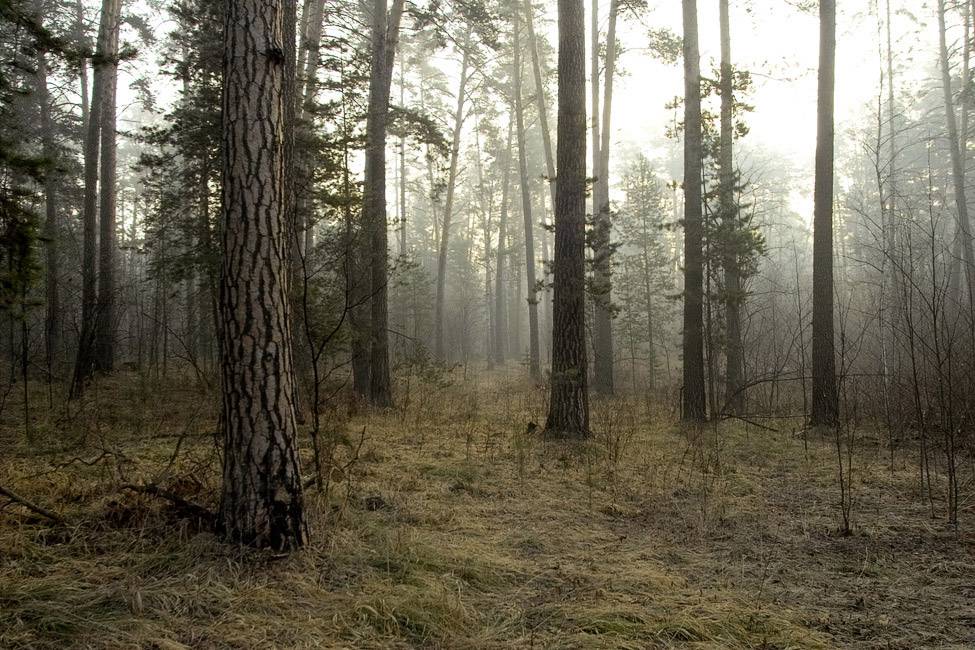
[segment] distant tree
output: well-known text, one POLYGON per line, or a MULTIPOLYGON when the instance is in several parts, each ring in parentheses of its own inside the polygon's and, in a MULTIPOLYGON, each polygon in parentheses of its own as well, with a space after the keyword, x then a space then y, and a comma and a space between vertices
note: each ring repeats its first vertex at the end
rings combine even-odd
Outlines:
POLYGON ((683 48, 685 81, 684 116, 684 279, 682 419, 693 423, 706 420, 706 386, 704 369, 703 302, 703 247, 702 158, 700 57, 699 53, 696 0, 683 0, 683 48))
POLYGON ((833 223, 834 96, 835 46, 835 0, 820 0, 820 48, 818 94, 817 146, 815 163, 812 339, 812 396, 810 425, 815 426, 835 426, 838 422, 839 414, 834 342, 833 223))
MULTIPOLYGON (((735 175, 733 157, 734 123, 734 84, 731 58, 729 4, 728 0, 719 0, 721 62, 719 83, 721 100, 720 116, 719 179, 719 208, 722 224, 731 236, 737 229, 737 208, 734 197, 735 189, 735 175)), ((741 297, 741 279, 738 267, 739 254, 729 245, 724 261, 726 349, 725 394, 726 409, 733 413, 741 413, 744 402, 743 385, 744 364, 740 317, 741 297)))
MULTIPOLYGON (((612 394, 614 390, 614 353, 612 319, 612 254, 614 249, 611 239, 611 214, 609 198, 609 166, 612 98, 617 46, 616 37, 616 25, 619 8, 619 0, 611 0, 607 32, 601 132, 594 153, 594 174, 596 178, 593 195, 594 215, 594 225, 592 236, 594 274, 595 312, 593 341, 594 355, 594 387, 598 392, 612 394)), ((593 76, 598 80, 596 60, 594 60, 593 76)), ((594 118, 594 130, 599 131, 599 122, 594 118)), ((594 96, 598 96, 598 82, 594 87, 594 96)), ((598 40, 594 22, 594 42, 598 40)), ((594 111, 597 103, 594 99, 594 111)))
POLYGON ((514 108, 516 120, 516 129, 519 157, 519 172, 523 215, 526 270, 526 281, 528 290, 529 338, 529 369, 532 379, 536 381, 541 379, 537 288, 535 269, 534 223, 533 219, 528 169, 528 159, 522 91, 522 68, 519 12, 515 10, 513 14, 514 92, 514 108))
POLYGON ((224 444, 223 485, 219 516, 220 529, 231 540, 282 551, 292 550, 306 543, 308 532, 303 509, 303 492, 297 445, 287 284, 288 272, 287 184, 285 178, 286 129, 288 70, 284 48, 295 48, 280 31, 281 20, 294 19, 294 5, 287 0, 241 0, 227 4, 225 29, 223 127, 223 261, 220 304, 220 344, 223 385, 222 435, 224 444))
POLYGON ((544 431, 547 436, 560 439, 583 438, 590 436, 585 325, 585 223, 586 177, 585 41, 584 10, 582 0, 559 0, 557 167, 555 222, 552 373, 549 412, 544 431))

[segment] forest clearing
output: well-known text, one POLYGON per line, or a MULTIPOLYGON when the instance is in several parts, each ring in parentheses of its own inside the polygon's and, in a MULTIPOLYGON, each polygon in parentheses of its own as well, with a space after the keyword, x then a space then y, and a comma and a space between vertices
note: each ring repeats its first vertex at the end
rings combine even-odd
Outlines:
MULTIPOLYGON (((59 648, 965 648, 975 645, 972 519, 968 503, 955 531, 919 497, 916 451, 909 443, 890 459, 884 440, 858 431, 853 472, 853 533, 842 535, 834 440, 800 435, 784 421, 772 431, 734 421, 687 431, 662 407, 624 396, 593 401, 593 438, 580 449, 546 441, 526 426, 542 417, 545 398, 516 367, 400 389, 406 406, 379 415, 348 414, 349 402, 334 404, 321 437, 324 484, 306 491, 312 534, 308 547, 290 556, 226 545, 198 517, 165 499, 120 488, 123 484, 154 485, 212 510, 220 465, 213 443, 217 395, 195 381, 124 374, 99 382, 82 404, 34 409, 33 442, 27 443, 15 398, 6 403, 0 440, 0 483, 55 510, 65 521, 59 525, 12 503, 0 512, 0 647, 59 648)), ((314 479, 313 442, 303 436, 303 468, 314 479)))

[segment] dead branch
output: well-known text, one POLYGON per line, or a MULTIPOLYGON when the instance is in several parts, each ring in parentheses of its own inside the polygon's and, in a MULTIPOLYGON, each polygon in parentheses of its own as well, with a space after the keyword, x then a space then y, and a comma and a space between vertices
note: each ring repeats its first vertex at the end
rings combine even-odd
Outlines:
POLYGON ((26 508, 59 524, 67 525, 67 521, 62 517, 56 513, 48 509, 38 505, 12 491, 4 486, 0 485, 0 493, 8 498, 12 501, 17 503, 26 508))
POLYGON ((141 494, 149 495, 169 501, 187 513, 204 521, 209 522, 215 521, 216 515, 204 506, 188 500, 170 491, 151 484, 149 485, 123 484, 119 486, 119 490, 129 490, 141 494))

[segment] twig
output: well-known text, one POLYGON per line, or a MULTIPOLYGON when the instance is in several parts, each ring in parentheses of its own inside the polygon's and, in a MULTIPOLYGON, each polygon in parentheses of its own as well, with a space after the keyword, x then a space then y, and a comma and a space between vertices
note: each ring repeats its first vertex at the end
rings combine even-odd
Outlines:
POLYGON ((67 525, 67 521, 62 517, 53 511, 37 505, 0 484, 0 494, 4 495, 12 501, 17 503, 32 511, 49 519, 59 524, 67 525))

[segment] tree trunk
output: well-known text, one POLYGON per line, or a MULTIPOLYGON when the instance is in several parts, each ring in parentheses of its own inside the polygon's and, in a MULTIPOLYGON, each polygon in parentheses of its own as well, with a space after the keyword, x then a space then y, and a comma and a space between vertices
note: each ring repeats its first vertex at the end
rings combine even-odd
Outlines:
POLYGON ((470 43, 468 39, 465 43, 455 112, 450 161, 442 226, 440 234, 435 311, 435 356, 438 361, 446 361, 445 336, 445 295, 446 273, 450 229, 458 166, 460 142, 464 119, 464 108, 470 60, 470 43))
POLYGON ((614 354, 612 320, 612 267, 611 216, 609 201, 609 169, 611 109, 616 53, 616 26, 618 10, 618 0, 611 0, 606 43, 606 66, 603 96, 603 114, 598 155, 598 165, 595 171, 597 189, 594 193, 595 225, 593 236, 593 253, 595 289, 598 296, 595 306, 594 331, 594 387, 599 393, 610 394, 614 393, 614 354))
POLYGON ((557 157, 557 177, 555 213, 553 339, 551 394, 545 435, 558 439, 581 438, 590 436, 585 325, 585 270, 586 134, 585 85, 585 41, 584 8, 581 0, 559 0, 559 29, 557 157))
MULTIPOLYGON (((957 239, 961 250, 965 268, 965 275, 967 284, 964 299, 970 302, 975 294, 975 260, 973 256, 972 236, 965 189, 965 163, 962 137, 967 139, 967 134, 959 134, 954 107, 947 46, 946 41, 945 4, 944 0, 938 0, 938 15, 940 62, 952 171, 952 178, 957 216, 957 239)), ((953 297, 960 299, 957 280, 953 297)), ((966 41, 969 35, 965 33, 966 41)))
POLYGON ((542 75, 537 40, 534 28, 533 8, 530 0, 524 0, 527 32, 534 76, 539 117, 539 124, 542 138, 549 183, 549 190, 551 202, 554 209, 556 194, 555 182, 556 178, 555 162, 552 150, 550 130, 548 124, 547 107, 544 83, 544 79, 542 75))
POLYGON ((109 372, 114 369, 117 332, 117 297, 115 280, 117 251, 116 207, 117 183, 116 103, 118 68, 119 35, 121 0, 118 0, 112 15, 111 39, 107 49, 109 60, 104 62, 104 96, 102 100, 100 136, 101 142, 101 158, 99 212, 99 231, 98 290, 94 342, 94 368, 101 372, 109 372))
POLYGON ((507 258, 508 239, 507 234, 507 224, 513 132, 514 121, 509 113, 509 124, 505 154, 503 159, 502 182, 502 194, 499 218, 499 236, 497 250, 497 261, 494 299, 495 297, 495 358, 498 364, 503 365, 507 358, 507 349, 508 323, 506 305, 506 293, 504 285, 504 269, 507 258))
POLYGON ((363 196, 363 226, 371 279, 370 290, 369 360, 369 394, 371 403, 380 407, 392 406, 392 396, 388 349, 388 233, 386 209, 386 133, 392 77, 393 62, 403 8, 403 0, 395 0, 387 17, 386 0, 376 0, 373 31, 373 69, 370 82, 370 97, 366 131, 367 144, 363 196))
POLYGON ((536 382, 541 381, 538 309, 538 301, 536 288, 536 266, 534 246, 534 223, 532 215, 531 194, 528 172, 524 117, 521 81, 522 72, 521 59, 520 27, 516 12, 514 16, 513 42, 514 58, 514 92, 517 140, 519 155, 519 169, 524 229, 527 294, 529 321, 529 369, 532 380, 536 382))
POLYGON ((720 116, 719 207, 726 238, 724 259, 726 342, 725 407, 729 413, 741 414, 744 404, 743 383, 744 361, 741 336, 740 311, 742 302, 738 244, 738 211, 735 202, 735 177, 733 158, 733 84, 730 42, 730 26, 728 0, 719 0, 721 50, 720 79, 721 112, 720 116))
POLYGON ((224 149, 223 232, 220 345, 223 386, 222 434, 224 443, 223 486, 219 515, 220 530, 232 541, 285 551, 305 545, 308 533, 304 515, 302 483, 297 445, 287 283, 289 248, 286 202, 288 193, 285 171, 288 69, 285 48, 294 48, 280 24, 286 0, 241 0, 228 4, 225 28, 223 126, 224 149))
POLYGON ((820 55, 819 66, 817 144, 815 171, 814 204, 813 298, 812 319, 812 381, 811 426, 836 426, 839 421, 838 395, 835 362, 833 296, 833 234, 832 229, 833 207, 834 94, 835 50, 835 0, 820 0, 820 55))
MULTIPOLYGON (((58 211, 58 178, 56 170, 49 170, 46 174, 44 180, 45 212, 44 232, 45 244, 45 286, 46 306, 45 329, 45 350, 48 373, 52 372, 55 359, 61 348, 62 322, 63 318, 60 301, 60 266, 59 262, 60 226, 58 211)), ((41 122, 44 157, 51 162, 57 159, 54 125, 51 115, 51 102, 47 77, 46 53, 40 52, 37 59, 37 83, 41 122)))
POLYGON ((77 358, 71 392, 72 397, 80 394, 94 373, 95 361, 96 322, 98 310, 97 278, 96 274, 98 254, 97 240, 98 220, 98 192, 100 132, 103 125, 102 115, 107 94, 109 70, 117 56, 117 32, 122 0, 103 0, 96 51, 93 63, 93 80, 84 151, 84 199, 82 213, 83 236, 82 271, 82 317, 77 358))
POLYGON ((682 0, 684 37, 683 46, 685 77, 684 160, 684 243, 683 373, 682 420, 692 422, 700 422, 706 420, 706 406, 703 346, 703 253, 702 170, 700 70, 696 0, 682 0))

